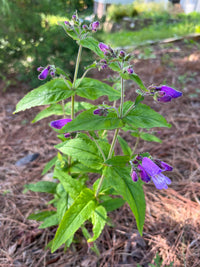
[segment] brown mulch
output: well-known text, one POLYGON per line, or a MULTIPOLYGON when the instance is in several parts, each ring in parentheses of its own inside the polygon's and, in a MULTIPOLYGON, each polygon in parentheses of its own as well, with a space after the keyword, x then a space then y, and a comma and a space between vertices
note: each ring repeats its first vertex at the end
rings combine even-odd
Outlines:
MULTIPOLYGON (((156 57, 148 59, 139 59, 146 51, 137 49, 134 53, 134 69, 144 81, 146 85, 168 84, 179 90, 184 94, 181 98, 165 104, 155 103, 150 97, 144 101, 165 116, 172 125, 171 128, 157 129, 157 136, 163 140, 162 144, 140 141, 137 152, 149 151, 155 158, 159 158, 174 166, 174 171, 168 175, 173 180, 168 190, 156 190, 153 184, 145 185, 147 207, 143 238, 139 236, 133 215, 127 205, 109 215, 115 227, 107 226, 96 243, 100 251, 100 255, 98 258, 90 249, 79 231, 76 236, 76 242, 64 253, 62 248, 52 254, 43 248, 54 237, 56 227, 39 231, 37 222, 26 219, 28 215, 37 210, 47 208, 46 204, 49 199, 47 195, 30 192, 23 194, 23 184, 41 180, 41 172, 46 162, 56 155, 54 146, 57 142, 56 134, 48 126, 50 119, 43 120, 33 125, 30 122, 41 108, 36 108, 13 115, 16 103, 27 93, 24 83, 11 86, 3 93, 3 80, 0 84, 1 103, 0 108, 0 145, 1 149, 0 162, 0 266, 33 267, 47 266, 56 267, 85 266, 116 267, 137 266, 137 263, 146 267, 152 262, 157 253, 163 260, 162 267, 174 262, 173 266, 185 266, 196 267, 200 266, 200 128, 200 50, 199 52, 200 42, 186 42, 183 41, 171 44, 151 46, 152 52, 156 57), (30 153, 40 153, 39 157, 34 161, 22 167, 14 166, 17 160, 30 153)), ((134 100, 136 85, 127 82, 127 90, 126 99, 134 100)), ((121 133, 133 148, 135 142, 134 138, 126 133, 121 133)), ((101 79, 106 78, 107 72, 101 72, 95 75, 101 79)))

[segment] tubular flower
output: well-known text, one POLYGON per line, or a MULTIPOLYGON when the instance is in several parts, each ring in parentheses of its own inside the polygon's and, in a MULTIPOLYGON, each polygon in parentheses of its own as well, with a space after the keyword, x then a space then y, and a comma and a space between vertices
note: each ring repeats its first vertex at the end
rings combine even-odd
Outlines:
POLYGON ((107 108, 102 108, 104 107, 96 109, 93 111, 94 116, 95 115, 97 115, 106 117, 108 115, 108 111, 107 108))
POLYGON ((99 21, 95 21, 97 22, 93 22, 91 26, 92 27, 92 31, 96 32, 100 25, 99 21))
POLYGON ((56 129, 62 129, 62 127, 66 125, 68 123, 72 121, 71 119, 59 119, 61 120, 52 121, 50 124, 50 126, 56 129))
MULTIPOLYGON (((146 157, 145 156, 142 160, 142 165, 141 165, 143 169, 147 174, 149 176, 150 176, 155 185, 157 189, 166 189, 169 187, 166 185, 171 184, 171 180, 166 176, 161 173, 165 170, 161 168, 150 159, 146 157)), ((172 167, 165 163, 163 162, 165 167, 166 165, 168 166, 167 168, 171 167, 171 171, 172 169, 172 167)), ((142 180, 142 177, 141 178, 142 180)))
POLYGON ((170 87, 163 85, 159 87, 157 87, 153 90, 154 94, 155 101, 156 100, 160 102, 170 102, 173 98, 177 98, 181 96, 182 96, 182 92, 180 92, 170 87))
POLYGON ((138 180, 138 176, 136 171, 134 170, 132 170, 131 175, 132 180, 135 182, 139 181, 138 180))
POLYGON ((47 77, 49 73, 50 67, 51 66, 47 66, 46 68, 41 67, 37 68, 38 71, 42 71, 41 72, 38 77, 38 79, 43 80, 45 80, 47 77))

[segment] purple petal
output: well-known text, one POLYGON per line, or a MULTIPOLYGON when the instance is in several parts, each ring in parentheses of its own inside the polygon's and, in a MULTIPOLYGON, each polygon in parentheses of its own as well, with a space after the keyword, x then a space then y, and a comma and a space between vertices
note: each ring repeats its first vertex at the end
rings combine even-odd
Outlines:
POLYGON ((161 190, 162 189, 166 189, 168 188, 167 184, 171 184, 171 180, 166 176, 165 176, 161 173, 152 177, 152 181, 153 181, 157 189, 161 190))
POLYGON ((165 94, 172 97, 170 98, 176 98, 182 96, 182 92, 180 92, 170 87, 163 85, 160 87, 160 91, 163 92, 167 93, 165 94))
POLYGON ((151 178, 147 173, 144 168, 140 165, 138 165, 138 167, 140 171, 139 172, 141 180, 145 182, 146 183, 150 182, 151 180, 151 178))
POLYGON ((150 159, 146 157, 144 157, 142 161, 142 166, 147 173, 151 176, 154 176, 162 172, 162 169, 158 166, 150 159))
POLYGON ((165 95, 161 97, 157 97, 157 101, 162 102, 164 103, 169 102, 171 101, 172 97, 168 95, 165 95))
POLYGON ((37 71, 40 72, 44 70, 44 67, 41 66, 37 68, 37 71))
POLYGON ((164 171, 172 171, 173 169, 173 167, 162 161, 158 160, 156 160, 155 163, 164 171))
POLYGON ((70 133, 66 133, 64 134, 65 138, 68 138, 72 135, 70 133))
POLYGON ((97 27, 98 29, 100 24, 99 21, 95 21, 97 22, 93 22, 92 25, 92 30, 96 31, 97 27))
POLYGON ((45 68, 40 74, 38 77, 38 79, 43 80, 47 78, 49 72, 48 68, 45 68))
POLYGON ((133 74, 134 71, 133 68, 128 68, 127 71, 129 74, 133 74))
POLYGON ((95 115, 99 115, 101 111, 101 109, 97 109, 93 111, 94 116, 95 115))
POLYGON ((133 182, 137 182, 138 180, 138 176, 136 172, 137 171, 132 171, 131 176, 131 177, 133 181, 133 182))
POLYGON ((50 126, 56 129, 60 129, 67 124, 67 123, 73 121, 70 119, 59 119, 61 120, 52 121, 50 124, 50 126))
POLYGON ((99 43, 99 47, 101 51, 105 53, 106 52, 109 50, 109 46, 107 46, 107 45, 103 43, 99 43))

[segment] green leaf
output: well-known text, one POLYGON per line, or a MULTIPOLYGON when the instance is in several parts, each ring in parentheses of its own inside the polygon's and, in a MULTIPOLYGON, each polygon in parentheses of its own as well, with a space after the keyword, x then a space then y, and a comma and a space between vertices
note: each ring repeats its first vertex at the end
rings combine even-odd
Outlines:
POLYGON ((36 116, 32 121, 32 123, 34 123, 44 118, 54 115, 63 115, 63 110, 61 105, 59 104, 53 104, 51 105, 37 114, 36 116))
POLYGON ((82 97, 89 99, 94 100, 100 97, 101 96, 107 95, 108 96, 114 96, 118 97, 120 96, 120 92, 117 91, 107 84, 99 81, 95 79, 89 78, 83 78, 80 83, 80 79, 77 80, 76 85, 79 84, 77 88, 76 89, 76 94, 82 97))
POLYGON ((57 215, 58 214, 55 214, 51 216, 44 220, 44 221, 38 228, 38 229, 42 229, 50 227, 56 225, 58 225, 59 221, 57 215))
POLYGON ((39 192, 55 194, 57 185, 58 184, 54 182, 44 181, 40 181, 35 184, 27 184, 24 186, 25 188, 34 192, 39 192))
POLYGON ((133 73, 134 74, 128 74, 127 72, 125 73, 120 73, 120 75, 123 79, 127 80, 130 79, 134 81, 143 91, 148 91, 146 87, 144 85, 142 81, 137 74, 133 73))
POLYGON ((132 154, 132 153, 131 149, 126 141, 120 136, 117 137, 120 145, 122 149, 124 155, 126 155, 131 156, 132 154))
MULTIPOLYGON (((149 133, 141 132, 140 131, 139 136, 140 138, 146 141, 153 142, 163 143, 162 142, 162 140, 154 135, 149 133)), ((130 134, 134 136, 134 133, 132 133, 130 134)))
POLYGON ((112 198, 108 200, 107 200, 100 204, 105 207, 106 211, 109 212, 113 211, 119 208, 124 205, 125 201, 124 199, 120 198, 112 198))
POLYGON ((68 208, 68 200, 66 196, 62 197, 58 200, 56 207, 57 209, 57 217, 59 222, 61 221, 65 213, 68 208))
POLYGON ((99 45, 99 42, 95 39, 93 37, 89 36, 90 37, 86 37, 85 39, 79 41, 79 44, 86 48, 90 49, 91 50, 100 57, 103 58, 104 58, 104 54, 103 53, 100 49, 98 45, 99 45))
POLYGON ((40 221, 44 221, 44 220, 52 215, 56 214, 56 212, 54 211, 45 210, 47 211, 43 211, 38 213, 33 213, 29 215, 27 219, 32 220, 40 221))
POLYGON ((15 113, 22 111, 29 108, 42 105, 46 105, 56 103, 67 98, 71 96, 74 92, 67 87, 66 83, 70 81, 65 81, 61 78, 56 78, 33 90, 26 95, 19 101, 16 107, 15 113))
POLYGON ((58 67, 56 67, 56 73, 57 75, 61 75, 65 76, 68 80, 70 80, 69 73, 68 74, 60 68, 58 67))
POLYGON ((132 125, 133 127, 138 128, 144 128, 163 127, 171 127, 171 125, 167 123, 166 119, 161 115, 152 109, 148 106, 144 104, 138 104, 135 109, 129 112, 126 117, 123 118, 124 123, 127 123, 132 125))
POLYGON ((69 155, 70 156, 75 160, 79 161, 86 166, 96 169, 100 169, 102 166, 103 161, 102 156, 99 155, 99 152, 95 144, 88 138, 89 139, 75 138, 77 139, 72 139, 58 145, 55 147, 65 154, 69 155))
POLYGON ((45 166, 42 172, 42 176, 43 175, 49 171, 55 164, 58 158, 57 157, 56 155, 55 157, 50 160, 45 166))
POLYGON ((109 130, 118 128, 123 127, 123 125, 122 120, 118 118, 116 113, 110 111, 106 117, 93 114, 94 108, 87 111, 85 111, 80 114, 72 121, 68 124, 62 128, 62 132, 84 131, 104 130, 106 129, 109 130))
POLYGON ((79 40, 79 38, 77 34, 71 29, 70 30, 68 26, 67 28, 67 25, 63 22, 65 21, 60 21, 62 22, 58 22, 59 25, 63 27, 63 28, 67 34, 68 35, 74 40, 79 40))
POLYGON ((73 162, 69 169, 70 172, 73 173, 90 173, 88 172, 95 173, 101 173, 101 171, 93 169, 84 165, 77 161, 76 161, 74 162, 73 162))
POLYGON ((83 188, 83 186, 79 180, 75 179, 72 178, 68 173, 61 170, 62 169, 55 168, 54 170, 54 174, 53 176, 59 180, 63 186, 65 190, 70 196, 73 199, 75 199, 80 193, 83 188))
POLYGON ((118 62, 112 62, 109 64, 109 68, 110 68, 114 71, 120 72, 121 70, 121 69, 118 62))
POLYGON ((95 197, 93 193, 90 189, 84 189, 76 199, 72 205, 66 212, 59 226, 54 239, 52 246, 52 253, 55 251, 73 235, 81 226, 86 220, 90 218, 92 213, 95 209, 96 205, 95 197))
MULTIPOLYGON (((90 103, 84 102, 77 102, 77 100, 74 104, 74 109, 75 113, 76 113, 81 110, 87 110, 93 107, 94 107, 94 105, 90 103)), ((71 101, 65 104, 65 114, 67 115, 71 115, 71 101)))
POLYGON ((87 240, 89 242, 94 242, 100 235, 106 223, 107 218, 107 214, 106 209, 102 206, 98 206, 93 212, 91 218, 92 218, 93 230, 93 237, 87 240))
POLYGON ((142 235, 143 228, 145 217, 145 198, 142 186, 139 182, 134 183, 131 178, 130 173, 130 168, 105 167, 104 172, 105 178, 104 182, 108 185, 111 185, 117 192, 118 194, 123 196, 123 197, 128 203, 135 217, 138 229, 140 234, 142 235))
POLYGON ((105 161, 104 164, 114 166, 125 167, 125 165, 129 162, 130 158, 130 156, 122 156, 118 155, 113 157, 112 158, 105 161))

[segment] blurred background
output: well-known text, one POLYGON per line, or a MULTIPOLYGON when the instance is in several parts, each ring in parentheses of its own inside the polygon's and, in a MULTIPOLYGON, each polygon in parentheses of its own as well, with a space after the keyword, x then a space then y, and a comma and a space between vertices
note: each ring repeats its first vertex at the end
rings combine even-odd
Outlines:
MULTIPOLYGON (((101 21, 101 30, 94 36, 99 40, 109 44, 113 47, 125 47, 129 46, 134 47, 153 41, 158 41, 167 38, 183 36, 192 33, 200 33, 200 4, 200 0, 181 0, 181 4, 178 0, 154 0, 150 1, 136 0, 93 0, 59 0, 55 1, 45 0, 41 1, 37 0, 0 0, 0 21, 1 25, 0 32, 0 77, 4 82, 3 91, 17 80, 26 82, 32 88, 37 86, 41 83, 35 78, 38 74, 36 70, 39 65, 53 64, 73 73, 75 59, 77 48, 75 42, 66 36, 62 28, 56 23, 70 18, 76 9, 79 13, 81 18, 90 21, 97 19, 101 21)), ((92 62, 93 56, 88 57, 86 50, 85 55, 82 61, 82 67, 92 62)))

